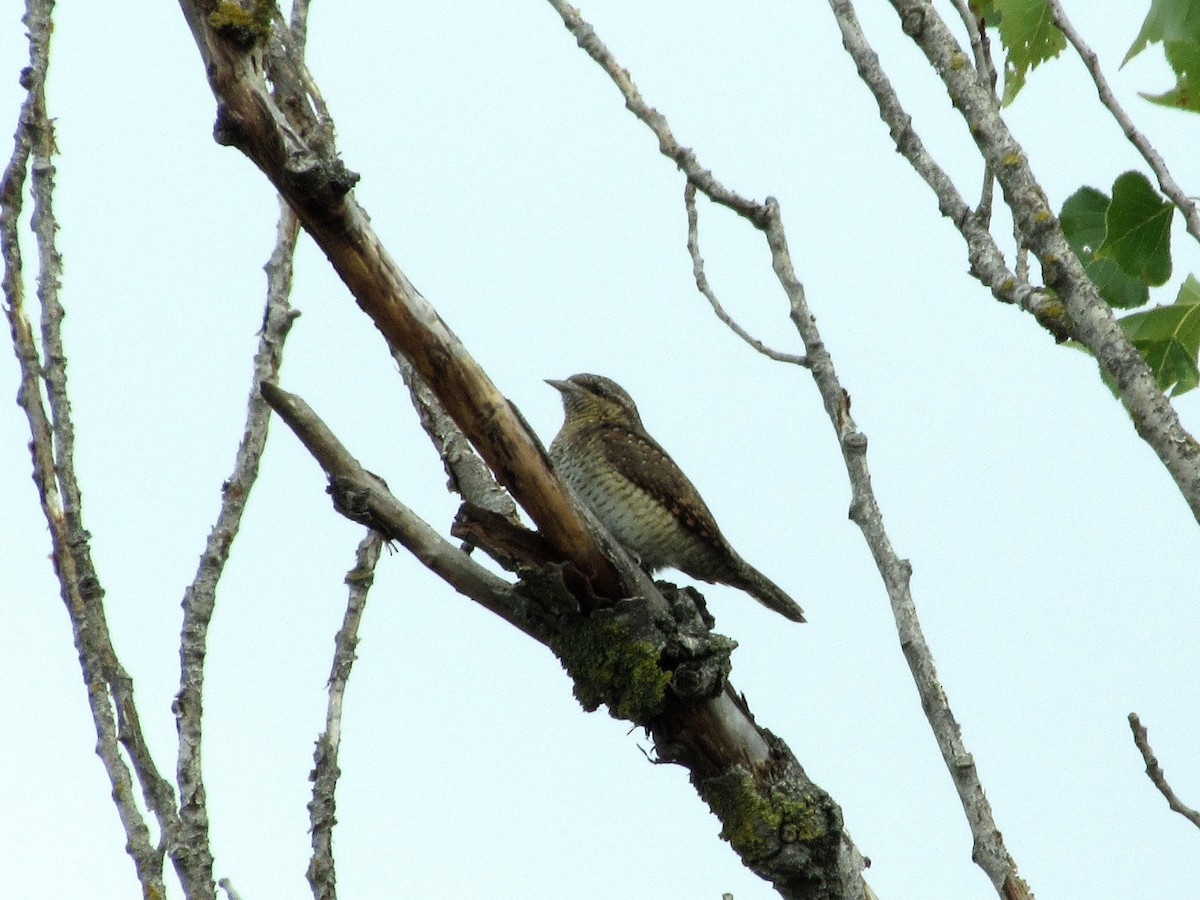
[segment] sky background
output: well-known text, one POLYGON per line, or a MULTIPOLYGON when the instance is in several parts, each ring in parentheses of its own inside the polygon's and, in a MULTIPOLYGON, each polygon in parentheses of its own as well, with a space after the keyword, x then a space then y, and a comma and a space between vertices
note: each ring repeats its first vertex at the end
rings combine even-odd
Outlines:
MULTIPOLYGON (((824 3, 589 2, 580 9, 678 135, 730 189, 781 201, 795 264, 869 446, 874 485, 896 550, 914 564, 913 591, 943 681, 1011 852, 1039 899, 1177 897, 1200 881, 1199 835, 1151 788, 1125 719, 1137 710, 1179 795, 1200 806, 1200 607, 1196 604, 1196 521, 1085 355, 1059 346, 1027 315, 999 304, 969 276, 962 242, 925 187, 895 152, 824 3)), ((541 380, 589 370, 616 378, 638 402, 645 423, 700 488, 734 547, 803 604, 811 624, 794 626, 730 588, 704 587, 720 631, 737 639, 733 683, 838 803, 883 900, 974 900, 996 895, 970 857, 971 838, 900 653, 885 592, 848 510, 849 488, 833 432, 808 373, 760 358, 718 322, 692 283, 680 176, 546 3, 383 4, 349 0, 312 5, 309 63, 335 118, 343 160, 363 177, 356 192, 392 255, 547 443, 562 422, 558 395, 541 380)), ((57 195, 78 470, 112 632, 161 769, 174 771, 180 599, 193 574, 240 436, 278 204, 267 182, 239 153, 210 140, 215 106, 182 14, 168 2, 114 16, 110 4, 61 4, 56 19, 49 100, 60 150, 57 195)), ((341 897, 767 899, 775 894, 740 864, 679 768, 647 764, 648 739, 603 713, 582 714, 557 661, 544 649, 444 586, 402 551, 381 559, 346 700, 335 843, 341 897)), ((309 769, 326 705, 325 683, 360 528, 332 513, 319 468, 278 423, 220 592, 209 644, 204 753, 216 870, 248 900, 307 897, 309 769)), ((45 900, 139 896, 102 767, 30 473, 24 415, 0 403, 0 678, 7 704, 0 732, 5 893, 45 900)), ((306 398, 361 460, 432 524, 445 531, 457 505, 381 339, 308 239, 300 241, 294 302, 302 313, 289 340, 280 384, 306 398)), ((1078 60, 1067 56, 1036 71, 1007 117, 1056 209, 1081 184, 1107 191, 1121 171, 1144 168, 1101 108, 1078 60)), ((1143 5, 1073 2, 1065 4, 1136 119, 1194 195, 1196 118, 1138 100, 1171 84, 1157 48, 1116 70, 1144 15, 1143 5)), ((701 239, 711 284, 743 326, 779 349, 800 352, 763 240, 731 214, 701 202, 701 239)), ((927 146, 973 201, 982 172, 942 88, 883 3, 859 11, 927 146)), ((13 3, 0 26, 0 106, 14 127, 27 52, 13 3)), ((1194 245, 1180 240, 1165 303, 1197 261, 1194 245)), ((0 353, 0 394, 16 395, 17 364, 0 353)), ((1199 391, 1176 403, 1192 433, 1200 426, 1199 391)))

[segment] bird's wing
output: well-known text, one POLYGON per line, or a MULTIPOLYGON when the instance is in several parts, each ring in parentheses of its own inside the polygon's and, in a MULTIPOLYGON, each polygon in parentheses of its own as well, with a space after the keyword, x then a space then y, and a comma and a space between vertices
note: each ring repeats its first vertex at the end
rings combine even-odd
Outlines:
POLYGON ((600 450, 609 463, 639 488, 670 509, 685 527, 718 544, 726 543, 712 514, 694 486, 661 446, 648 435, 639 435, 619 426, 603 426, 597 430, 596 437, 600 450))

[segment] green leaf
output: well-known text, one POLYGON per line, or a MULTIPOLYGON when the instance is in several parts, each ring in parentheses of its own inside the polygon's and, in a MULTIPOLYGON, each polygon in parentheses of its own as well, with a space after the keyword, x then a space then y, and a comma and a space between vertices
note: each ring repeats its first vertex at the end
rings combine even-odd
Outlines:
POLYGON ((1111 202, 1108 196, 1093 188, 1083 186, 1064 202, 1060 216, 1060 223, 1068 242, 1105 301, 1115 308, 1134 308, 1144 305, 1149 299, 1148 287, 1143 281, 1125 274, 1112 259, 1096 259, 1095 252, 1102 244, 1106 235, 1106 216, 1111 202))
POLYGON ((1200 93, 1197 82, 1200 77, 1200 0, 1152 0, 1150 9, 1137 36, 1127 52, 1122 66, 1152 43, 1162 43, 1166 58, 1176 75, 1175 87, 1164 93, 1155 95, 1143 93, 1144 98, 1160 105, 1200 112, 1200 93))
POLYGON ((1160 388, 1171 396, 1177 396, 1195 388, 1200 381, 1200 373, 1194 356, 1188 354, 1185 348, 1173 339, 1159 341, 1133 341, 1134 345, 1145 359, 1155 375, 1160 388))
POLYGON ((997 25, 1000 17, 999 13, 996 9, 996 3, 991 0, 971 0, 969 5, 972 12, 979 18, 983 19, 988 27, 993 27, 997 25))
POLYGON ((1189 275, 1173 304, 1129 315, 1119 320, 1119 324, 1150 366, 1161 389, 1174 397, 1200 386, 1200 369, 1197 365, 1197 357, 1200 352, 1200 282, 1193 275, 1189 275))
POLYGON ((1065 37, 1053 23, 1048 3, 1044 0, 993 0, 994 11, 999 14, 998 30, 1003 44, 1007 50, 1003 104, 1010 104, 1024 85, 1027 72, 1041 63, 1057 56, 1065 47, 1065 37))
POLYGON ((1142 174, 1131 171, 1123 174, 1114 181, 1112 199, 1105 216, 1106 233, 1102 244, 1093 251, 1096 258, 1113 260, 1125 273, 1151 285, 1161 285, 1170 277, 1171 267, 1169 232, 1174 206, 1161 198, 1142 174))
POLYGON ((1200 75, 1200 44, 1189 42, 1167 42, 1164 46, 1166 57, 1177 77, 1176 86, 1170 91, 1157 95, 1142 93, 1143 97, 1157 104, 1194 111, 1200 111, 1200 93, 1196 89, 1196 80, 1200 75))
POLYGON ((1142 51, 1150 43, 1200 43, 1200 3, 1195 0, 1152 0, 1150 8, 1142 27, 1122 62, 1122 67, 1142 51))

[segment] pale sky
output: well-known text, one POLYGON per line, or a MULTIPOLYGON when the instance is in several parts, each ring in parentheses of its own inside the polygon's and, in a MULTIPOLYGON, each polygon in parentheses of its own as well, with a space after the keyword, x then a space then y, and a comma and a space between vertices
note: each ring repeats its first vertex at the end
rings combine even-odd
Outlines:
MULTIPOLYGON (((944 683, 1012 854, 1039 899, 1179 897, 1200 880, 1197 830, 1171 811, 1146 778, 1125 719, 1137 710, 1178 794, 1200 806, 1200 605, 1196 604, 1196 521, 1085 355, 1059 346, 1028 316, 998 303, 968 275, 963 243, 893 147, 824 4, 588 3, 580 9, 681 139, 730 189, 781 200, 796 268, 869 444, 874 485, 896 550, 914 564, 913 592, 944 683)), ((758 357, 719 323, 693 285, 680 177, 546 3, 383 4, 351 1, 312 5, 309 63, 335 118, 344 162, 363 176, 356 193, 394 258, 548 443, 562 421, 558 395, 542 380, 588 370, 616 378, 638 402, 646 425, 693 479, 736 549, 805 606, 810 624, 789 624, 732 588, 703 587, 720 632, 738 640, 732 679, 762 724, 786 740, 811 777, 838 801, 882 900, 985 900, 996 895, 970 857, 972 840, 903 661, 884 590, 858 530, 848 520, 849 489, 836 442, 809 375, 758 357)), ((268 182, 236 151, 212 143, 214 104, 181 12, 167 2, 116 18, 110 4, 61 4, 56 19, 49 111, 56 118, 67 347, 85 510, 117 650, 131 675, 159 767, 174 771, 180 596, 194 573, 241 430, 277 208, 268 182)), ((603 713, 583 714, 550 653, 444 586, 402 551, 381 560, 346 701, 335 844, 341 897, 763 899, 775 896, 717 836, 719 827, 677 768, 647 764, 648 739, 603 713)), ((245 900, 305 897, 312 744, 324 724, 326 678, 359 528, 332 512, 319 468, 278 422, 220 593, 209 648, 205 759, 216 876, 230 878, 245 900)), ((32 484, 23 413, 0 403, 0 677, 8 702, 0 747, 4 894, 48 900, 139 896, 103 770, 32 484)), ((302 240, 282 386, 303 396, 401 499, 444 532, 457 506, 380 338, 310 242, 302 240)), ((1007 117, 1056 208, 1083 183, 1105 190, 1139 160, 1098 106, 1078 60, 1068 56, 1037 71, 1007 117)), ((1116 70, 1143 17, 1142 4, 1102 5, 1065 3, 1131 111, 1191 195, 1200 192, 1193 161, 1198 119, 1138 100, 1169 85, 1157 48, 1116 70)), ((746 328, 778 348, 800 352, 763 240, 730 214, 701 204, 701 241, 713 287, 746 328)), ((973 201, 982 175, 943 89, 881 3, 859 11, 927 145, 973 201)), ((0 106, 14 129, 26 48, 15 8, 0 26, 0 106)), ((1168 303, 1198 254, 1178 237, 1168 303)), ((16 363, 0 353, 0 394, 16 395, 16 363)), ((1199 391, 1176 403, 1187 427, 1200 428, 1199 391)))

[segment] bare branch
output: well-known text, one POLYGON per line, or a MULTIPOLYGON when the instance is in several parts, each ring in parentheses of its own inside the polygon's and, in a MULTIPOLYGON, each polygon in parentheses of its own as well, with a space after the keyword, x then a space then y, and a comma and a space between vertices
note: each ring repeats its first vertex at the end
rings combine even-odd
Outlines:
POLYGON ((540 642, 546 643, 547 633, 529 620, 529 609, 510 584, 484 568, 444 538, 390 493, 381 479, 364 469, 308 405, 298 396, 285 392, 273 383, 263 383, 260 388, 264 397, 307 447, 329 477, 335 502, 343 513, 380 531, 388 538, 398 541, 432 571, 461 593, 475 600, 540 642))
POLYGON ((21 373, 18 403, 24 409, 30 428, 34 479, 48 525, 61 594, 69 615, 97 736, 96 750, 110 781, 114 802, 144 894, 163 897, 162 851, 177 823, 170 786, 159 774, 147 750, 134 704, 132 681, 119 663, 110 640, 102 602, 103 593, 90 556, 89 536, 83 525, 80 494, 74 471, 74 435, 66 384, 66 359, 61 336, 63 309, 58 300, 62 264, 55 242, 57 227, 52 205, 54 184, 54 131, 44 100, 52 27, 53 0, 27 0, 25 19, 30 43, 30 65, 20 77, 27 91, 16 132, 14 150, 0 183, 0 248, 4 261, 3 287, 13 342, 21 373), (43 355, 38 350, 24 305, 24 286, 18 228, 26 176, 32 159, 33 226, 39 253, 39 293, 43 355), (163 839, 156 849, 134 800, 136 792, 118 744, 124 744, 139 779, 147 805, 157 816, 163 839))
POLYGON ((1174 179, 1161 156, 1144 135, 1136 127, 1113 93, 1104 75, 1097 55, 1083 39, 1067 17, 1058 0, 1047 0, 1054 23, 1062 32, 1077 52, 1091 76, 1101 102, 1110 112, 1131 144, 1135 147, 1155 175, 1162 191, 1180 211, 1184 218, 1187 230, 1195 239, 1200 240, 1200 214, 1195 203, 1174 179))
POLYGON ((698 216, 695 200, 696 185, 690 181, 686 183, 684 195, 688 224, 687 247, 693 263, 693 272, 697 287, 709 302, 718 318, 739 337, 758 352, 776 361, 802 366, 808 366, 806 357, 775 350, 748 333, 734 320, 730 317, 709 285, 705 271, 704 261, 700 253, 698 240, 698 216))
POLYGON ((371 530, 358 545, 355 567, 348 572, 345 580, 349 588, 348 602, 342 625, 335 638, 335 650, 328 686, 329 695, 325 729, 318 739, 314 753, 313 798, 309 805, 313 852, 307 874, 315 900, 336 900, 336 883, 332 844, 332 834, 336 819, 335 791, 340 772, 338 766, 343 700, 349 676, 356 657, 357 635, 383 542, 382 536, 371 530))
POLYGON ((1147 730, 1141 723, 1137 713, 1131 713, 1128 717, 1135 744, 1142 756, 1146 766, 1146 772, 1151 781, 1167 801, 1170 809, 1182 815, 1194 825, 1200 828, 1200 813, 1182 803, 1166 780, 1165 775, 1149 743, 1147 730))
POLYGON ((297 315, 289 303, 292 280, 292 261, 299 225, 290 209, 281 204, 275 248, 267 265, 268 289, 263 328, 253 365, 246 420, 231 475, 223 484, 220 511, 207 539, 194 580, 184 593, 180 649, 180 687, 173 704, 179 737, 177 767, 180 802, 181 831, 171 852, 186 884, 212 883, 212 858, 209 846, 207 806, 201 759, 204 671, 208 629, 215 606, 216 590, 240 526, 248 498, 257 476, 267 437, 270 409, 258 393, 259 383, 278 374, 285 339, 297 315))
POLYGON ((648 126, 658 139, 660 152, 675 162, 688 179, 713 201, 734 211, 758 225, 765 210, 762 204, 739 195, 718 182, 709 170, 703 168, 692 150, 679 144, 672 132, 665 117, 643 99, 627 70, 623 68, 597 35, 594 29, 581 15, 577 9, 562 0, 549 0, 578 44, 611 78, 623 95, 626 106, 636 117, 648 126))
POLYGON ((956 788, 974 839, 973 859, 982 867, 1006 900, 1031 896, 1004 844, 987 799, 973 759, 962 738, 961 731, 939 679, 931 651, 923 633, 911 591, 911 564, 897 555, 887 533, 872 485, 866 457, 867 439, 851 418, 849 395, 842 387, 807 304, 802 286, 795 276, 777 205, 770 200, 767 234, 775 270, 792 305, 792 318, 806 345, 812 372, 835 428, 853 491, 849 516, 861 529, 887 589, 901 645, 921 699, 922 706, 956 788))

